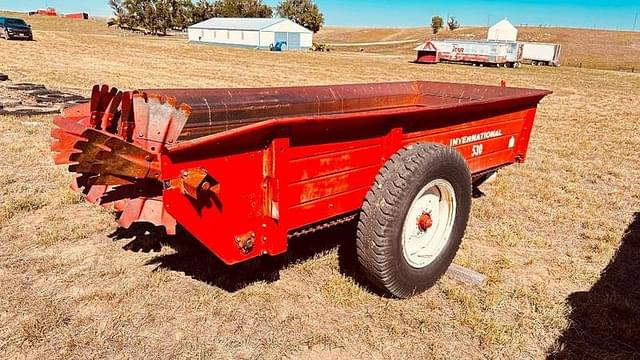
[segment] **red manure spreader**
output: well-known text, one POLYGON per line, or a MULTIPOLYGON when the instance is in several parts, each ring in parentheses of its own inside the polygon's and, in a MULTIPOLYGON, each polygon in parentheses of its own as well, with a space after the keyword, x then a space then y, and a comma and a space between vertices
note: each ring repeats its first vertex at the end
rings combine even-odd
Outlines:
POLYGON ((90 103, 70 108, 54 119, 52 148, 56 164, 66 164, 76 176, 71 187, 85 194, 87 200, 121 212, 118 225, 127 228, 137 221, 164 227, 168 234, 175 234, 177 225, 189 232, 225 263, 231 265, 263 255, 277 255, 287 251, 288 240, 322 228, 352 220, 358 221, 355 239, 359 266, 372 284, 394 296, 405 298, 430 288, 446 270, 456 254, 467 224, 473 190, 499 169, 512 163, 524 163, 538 103, 550 91, 504 87, 418 81, 390 83, 249 89, 162 89, 122 91, 106 86, 94 86, 90 103))

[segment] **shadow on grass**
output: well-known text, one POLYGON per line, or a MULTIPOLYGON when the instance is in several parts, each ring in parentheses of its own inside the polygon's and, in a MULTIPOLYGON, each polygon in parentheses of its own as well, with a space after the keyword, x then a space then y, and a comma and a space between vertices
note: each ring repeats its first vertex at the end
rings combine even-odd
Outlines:
POLYGON ((615 256, 601 274, 600 278, 588 292, 577 292, 570 295, 567 300, 573 310, 569 315, 569 326, 557 340, 547 359, 640 359, 640 212, 635 214, 632 222, 623 236, 621 244, 615 256))
POLYGON ((273 282, 279 280, 279 272, 294 264, 309 260, 315 256, 337 248, 341 273, 352 278, 362 286, 375 293, 380 292, 369 288, 363 277, 358 270, 355 246, 356 222, 350 222, 289 241, 289 248, 286 253, 275 257, 266 256, 228 267, 192 236, 180 228, 177 236, 167 236, 162 229, 149 224, 136 223, 129 229, 120 229, 108 236, 115 241, 126 239, 130 240, 122 249, 137 252, 159 252, 164 245, 174 249, 174 253, 158 256, 148 261, 147 265, 156 265, 158 269, 164 269, 183 273, 192 278, 231 292, 237 291, 257 282, 273 282))

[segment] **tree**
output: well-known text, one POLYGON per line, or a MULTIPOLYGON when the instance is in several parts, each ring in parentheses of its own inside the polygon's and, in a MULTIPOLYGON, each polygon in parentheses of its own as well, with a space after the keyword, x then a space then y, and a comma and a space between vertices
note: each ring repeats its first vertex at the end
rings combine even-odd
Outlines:
POLYGON ((447 26, 450 31, 456 30, 456 29, 460 28, 460 25, 458 21, 455 17, 452 16, 451 18, 450 16, 447 22, 447 26))
POLYGON ((109 0, 109 6, 113 9, 115 17, 113 23, 121 27, 125 27, 129 26, 129 22, 128 15, 121 0, 109 0))
POLYGON ((280 17, 287 18, 308 29, 317 33, 324 24, 324 17, 317 5, 310 0, 282 0, 276 8, 276 12, 280 17))
POLYGON ((267 5, 263 4, 261 0, 219 0, 214 3, 214 11, 215 17, 229 17, 252 18, 269 18, 273 16, 273 10, 267 5))
POLYGON ((171 28, 178 29, 182 30, 193 24, 193 19, 194 5, 191 0, 171 0, 171 28))
POLYGON ((444 25, 444 21, 442 17, 438 16, 434 16, 433 18, 432 16, 431 26, 433 33, 436 34, 442 29, 444 25))
POLYGON ((109 0, 109 4, 113 10, 115 17, 113 23, 123 28, 143 30, 153 35, 166 35, 169 29, 184 29, 190 25, 215 17, 269 17, 273 16, 273 10, 267 5, 263 4, 261 0, 218 0, 214 2, 207 0, 200 0, 194 5, 192 0, 109 0))
POLYGON ((128 26, 132 28, 144 28, 149 34, 156 35, 162 33, 166 34, 167 27, 163 29, 164 25, 164 21, 160 21, 159 16, 164 13, 165 4, 163 3, 167 0, 124 0, 123 7, 127 13, 128 26))
POLYGON ((194 6, 191 0, 109 0, 109 3, 114 12, 115 18, 114 23, 124 28, 135 29, 142 28, 148 33, 155 35, 166 35, 168 30, 173 28, 178 29, 184 29, 192 23, 192 15, 194 6))
POLYGON ((199 0, 195 5, 192 12, 191 17, 192 23, 198 23, 204 21, 213 17, 215 17, 215 10, 214 5, 206 0, 199 0))

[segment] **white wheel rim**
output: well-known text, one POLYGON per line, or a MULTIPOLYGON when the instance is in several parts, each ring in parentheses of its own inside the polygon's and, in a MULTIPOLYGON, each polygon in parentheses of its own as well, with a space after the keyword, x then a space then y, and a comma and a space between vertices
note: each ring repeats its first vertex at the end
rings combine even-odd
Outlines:
POLYGON ((402 248, 404 258, 411 267, 418 268, 423 268, 431 264, 442 252, 449 240, 455 219, 456 209, 456 203, 455 192, 452 185, 444 179, 437 179, 430 182, 419 191, 412 203, 405 219, 402 231, 402 248))

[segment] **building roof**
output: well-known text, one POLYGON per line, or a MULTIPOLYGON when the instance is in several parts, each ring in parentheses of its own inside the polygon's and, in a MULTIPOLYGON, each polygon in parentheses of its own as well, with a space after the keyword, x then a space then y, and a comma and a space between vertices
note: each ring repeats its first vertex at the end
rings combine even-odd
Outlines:
POLYGON ((489 40, 499 40, 516 41, 518 32, 517 28, 514 26, 505 18, 491 27, 489 28, 487 38, 489 40))
POLYGON ((516 29, 516 27, 510 22, 505 18, 492 26, 490 27, 493 28, 512 29, 516 29))
POLYGON ((244 30, 257 31, 265 29, 282 22, 290 22, 301 28, 301 31, 306 31, 310 32, 309 30, 299 25, 292 22, 291 20, 283 18, 212 18, 190 26, 190 28, 201 29, 214 29, 237 30, 244 30))

